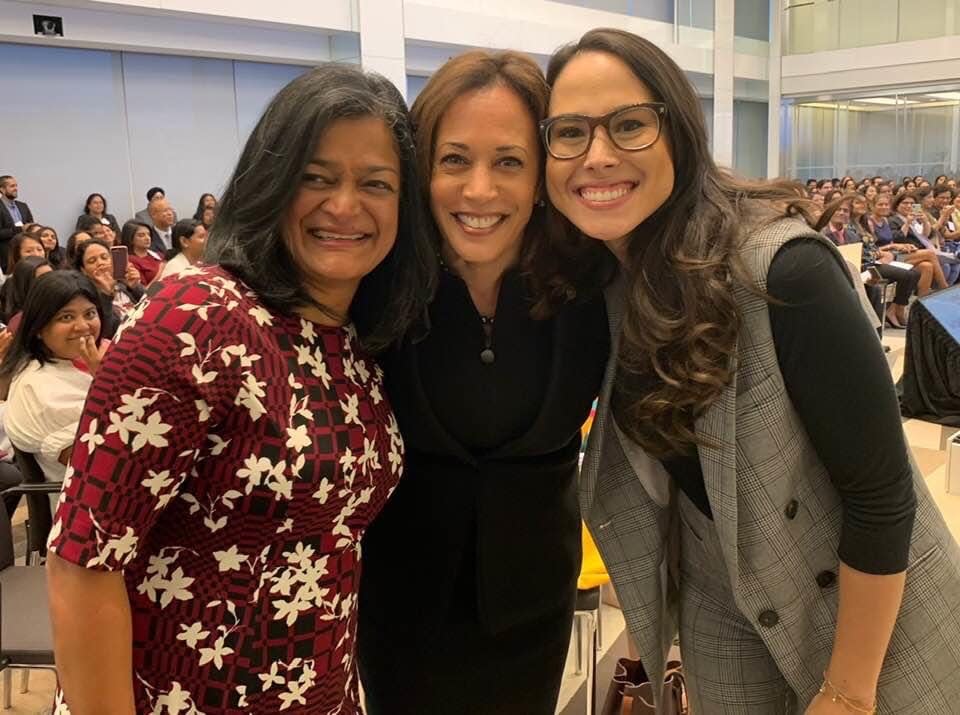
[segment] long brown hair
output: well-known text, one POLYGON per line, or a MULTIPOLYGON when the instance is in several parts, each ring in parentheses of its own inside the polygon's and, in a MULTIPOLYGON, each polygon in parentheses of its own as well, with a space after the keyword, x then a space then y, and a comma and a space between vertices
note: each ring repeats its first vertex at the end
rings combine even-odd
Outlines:
MULTIPOLYGON (((444 114, 452 103, 465 94, 499 84, 513 91, 528 109, 535 129, 548 111, 549 90, 542 71, 531 57, 516 51, 490 52, 475 49, 452 58, 433 74, 416 99, 411 109, 417 154, 416 161, 424 198, 429 202, 431 178, 433 174, 437 130, 444 114)), ((520 253, 520 266, 533 298, 531 313, 536 318, 548 317, 562 304, 579 294, 599 290, 598 277, 609 274, 610 259, 601 246, 585 244, 567 224, 558 220, 549 207, 537 205, 534 209, 524 235, 520 253)), ((537 141, 538 172, 542 180, 545 152, 542 144, 537 141)), ((434 239, 439 247, 440 235, 434 224, 434 239)))
POLYGON ((568 62, 579 52, 601 52, 620 58, 668 109, 664 139, 668 141, 676 175, 669 198, 635 230, 627 252, 628 296, 618 358, 618 376, 611 407, 621 429, 654 456, 689 453, 691 445, 698 443, 693 421, 716 401, 734 373, 731 364, 740 326, 740 313, 733 290, 734 282, 758 291, 739 255, 739 246, 751 229, 785 216, 807 216, 802 186, 793 182, 749 182, 718 168, 710 154, 704 120, 698 96, 683 71, 663 51, 645 39, 618 29, 596 29, 552 55, 546 77, 551 87, 568 62))

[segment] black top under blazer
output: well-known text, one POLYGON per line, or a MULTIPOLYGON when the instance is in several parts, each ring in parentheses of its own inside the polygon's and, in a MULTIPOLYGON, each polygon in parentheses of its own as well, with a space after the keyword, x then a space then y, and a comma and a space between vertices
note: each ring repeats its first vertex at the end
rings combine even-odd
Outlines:
POLYGON ((360 615, 373 628, 436 627, 453 606, 460 565, 475 568, 476 604, 481 627, 494 634, 571 607, 581 564, 581 519, 576 497, 581 427, 599 390, 610 348, 604 297, 567 305, 548 321, 532 321, 522 281, 515 272, 505 277, 495 318, 496 394, 487 401, 480 383, 489 377, 479 357, 483 339, 478 316, 462 280, 444 272, 430 313, 432 326, 428 340, 405 344, 384 357, 385 384, 406 445, 405 470, 394 495, 364 536, 360 615), (509 437, 495 444, 498 432, 509 437))

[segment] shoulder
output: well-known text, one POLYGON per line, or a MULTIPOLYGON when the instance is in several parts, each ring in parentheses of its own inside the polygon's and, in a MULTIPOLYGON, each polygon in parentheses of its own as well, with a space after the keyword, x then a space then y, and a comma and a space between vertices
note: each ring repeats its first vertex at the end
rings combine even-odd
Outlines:
POLYGON ((126 336, 128 332, 143 333, 146 326, 175 334, 186 333, 219 343, 219 336, 228 336, 246 328, 271 324, 274 316, 262 304, 254 292, 235 276, 219 266, 191 266, 177 274, 151 284, 144 299, 139 303, 121 329, 120 334, 126 336))
POLYGON ((738 254, 743 266, 754 283, 763 287, 770 265, 779 250, 786 244, 798 239, 807 238, 823 243, 828 240, 802 220, 793 218, 784 218, 769 222, 765 222, 744 227, 738 247, 738 254))

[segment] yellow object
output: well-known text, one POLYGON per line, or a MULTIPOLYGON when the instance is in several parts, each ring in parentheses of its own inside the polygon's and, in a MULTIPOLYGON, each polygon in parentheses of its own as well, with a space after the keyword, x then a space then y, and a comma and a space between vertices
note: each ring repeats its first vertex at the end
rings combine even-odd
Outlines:
POLYGON ((578 590, 586 590, 610 583, 610 578, 604 565, 594 541, 585 525, 582 525, 582 543, 583 557, 580 575, 578 579, 578 590))

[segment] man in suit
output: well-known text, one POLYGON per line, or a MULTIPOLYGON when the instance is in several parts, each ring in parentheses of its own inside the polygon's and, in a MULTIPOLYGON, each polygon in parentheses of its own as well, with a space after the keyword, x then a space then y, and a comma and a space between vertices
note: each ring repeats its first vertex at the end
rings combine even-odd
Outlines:
POLYGON ((18 183, 14 176, 4 175, 0 177, 0 267, 6 273, 7 263, 8 245, 13 236, 21 232, 24 225, 34 221, 32 213, 26 203, 17 200, 18 194, 18 183))
POLYGON ((148 225, 151 231, 151 249, 163 256, 172 246, 172 228, 176 220, 175 214, 165 198, 154 198, 148 206, 151 220, 148 225))
POLYGON ((134 220, 152 227, 153 221, 150 211, 150 206, 154 200, 160 200, 165 199, 165 192, 163 188, 159 187, 151 187, 146 194, 148 204, 145 208, 138 211, 135 215, 134 220))

